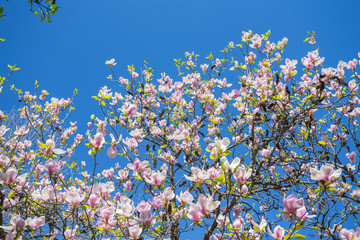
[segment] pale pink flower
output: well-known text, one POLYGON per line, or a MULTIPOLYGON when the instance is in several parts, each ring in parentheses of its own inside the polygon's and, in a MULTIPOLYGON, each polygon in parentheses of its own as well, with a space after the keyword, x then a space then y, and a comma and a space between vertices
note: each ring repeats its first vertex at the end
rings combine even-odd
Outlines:
POLYGON ((118 63, 116 63, 114 58, 111 59, 106 61, 105 64, 111 67, 116 65, 118 63))
POLYGON ((355 233, 354 229, 353 231, 352 229, 350 230, 344 228, 340 231, 339 235, 342 240, 359 240, 360 238, 360 230, 358 227, 355 233))
POLYGON ((97 132, 94 137, 94 139, 92 139, 89 135, 88 141, 89 139, 90 144, 92 144, 92 146, 96 149, 98 149, 102 147, 102 146, 105 142, 104 135, 102 133, 98 132, 97 132))
POLYGON ((138 238, 140 235, 142 231, 142 227, 141 229, 138 225, 133 225, 135 226, 129 227, 129 232, 130 236, 134 239, 138 239, 138 238))
POLYGON ((131 199, 125 196, 122 196, 120 199, 120 208, 116 210, 116 213, 122 216, 129 217, 131 217, 133 214, 135 210, 134 204, 133 203, 131 199))
POLYGON ((84 201, 85 196, 86 195, 84 195, 78 191, 76 190, 72 191, 71 191, 67 193, 67 196, 65 200, 72 206, 78 206, 83 199, 84 201))
POLYGON ((161 195, 162 200, 166 203, 167 203, 173 199, 174 199, 175 195, 171 188, 169 187, 167 187, 161 195))
POLYGON ((153 171, 150 177, 151 178, 144 178, 146 179, 144 180, 152 185, 156 186, 160 186, 166 177, 166 171, 158 172, 160 171, 153 171))
POLYGON ((141 129, 136 129, 130 132, 130 134, 133 138, 138 139, 140 139, 144 137, 145 136, 144 131, 144 130, 140 128, 141 129))
POLYGON ((202 215, 200 207, 195 204, 191 204, 188 210, 187 214, 188 218, 194 221, 195 222, 200 222, 202 220, 203 216, 203 213, 202 215))
POLYGON ((271 236, 276 240, 282 240, 284 237, 285 232, 284 228, 280 227, 282 226, 277 225, 274 230, 274 232, 271 232, 270 228, 268 228, 268 231, 270 235, 271 236))
POLYGON ((138 143, 135 138, 130 138, 126 137, 126 140, 123 140, 124 144, 128 146, 130 149, 135 149, 138 145, 138 143))
POLYGON ((335 171, 334 170, 333 166, 329 165, 323 165, 319 172, 316 168, 312 168, 310 169, 311 175, 311 179, 326 182, 331 182, 335 180, 340 177, 342 169, 339 169, 335 171))
POLYGON ((266 230, 267 223, 265 219, 263 217, 260 223, 261 224, 256 223, 255 221, 251 220, 251 222, 254 228, 254 231, 257 232, 264 233, 266 230))
POLYGON ((191 171, 193 175, 192 177, 190 176, 185 176, 187 175, 183 176, 190 181, 193 181, 198 183, 202 183, 207 179, 209 178, 209 173, 206 171, 196 167, 191 167, 191 171))
POLYGON ((107 178, 111 179, 112 178, 114 173, 114 169, 111 167, 110 169, 106 169, 102 171, 102 175, 107 178))
POLYGON ((45 164, 45 166, 47 170, 50 175, 54 174, 60 171, 64 164, 63 161, 59 160, 60 161, 55 161, 51 159, 49 159, 45 164))
MULTIPOLYGON (((45 153, 48 154, 52 153, 57 154, 63 154, 67 151, 65 151, 61 149, 55 148, 55 143, 53 139, 48 139, 47 141, 46 139, 45 145, 46 143, 45 153)), ((44 149, 41 147, 41 146, 40 144, 40 148, 44 149)))
POLYGON ((19 136, 23 136, 27 134, 28 134, 29 130, 28 128, 27 130, 25 126, 21 126, 19 130, 17 126, 16 127, 16 132, 15 130, 14 135, 19 136))
POLYGON ((194 198, 193 197, 189 191, 185 191, 184 194, 181 190, 180 195, 181 196, 176 196, 176 199, 183 205, 185 205, 192 202, 194 198))
POLYGON ((155 216, 153 215, 152 214, 150 210, 148 211, 140 212, 139 217, 139 218, 143 225, 147 226, 155 224, 155 216))
POLYGON ((202 194, 201 193, 198 199, 198 201, 196 204, 200 209, 200 210, 203 215, 207 215, 211 213, 213 211, 220 205, 220 201, 214 201, 212 197, 206 197, 202 194))
POLYGON ((91 194, 90 197, 89 197, 87 202, 90 207, 95 207, 99 205, 101 199, 98 195, 94 194, 91 194))
POLYGON ((242 166, 238 167, 236 171, 233 175, 234 179, 239 183, 237 184, 243 184, 250 178, 252 173, 252 169, 246 170, 246 169, 244 165, 240 165, 242 166))
MULTIPOLYGON (((303 198, 299 199, 293 194, 286 198, 285 197, 283 201, 285 208, 283 211, 283 216, 284 220, 290 220, 292 215, 296 214, 297 216, 297 211, 303 207, 304 207, 304 200, 303 198)), ((301 211, 304 209, 300 210, 301 211)))
POLYGON ((29 218, 26 221, 26 225, 30 226, 32 229, 37 230, 37 229, 45 224, 45 216, 40 216, 42 217, 34 217, 33 219, 29 218))
POLYGON ((346 153, 346 157, 349 158, 351 163, 355 163, 356 152, 352 151, 354 152, 348 153, 346 153))
POLYGON ((13 184, 17 182, 16 178, 18 174, 17 170, 15 168, 11 167, 7 169, 5 173, 4 172, 0 172, 0 181, 5 182, 7 184, 13 184))
POLYGON ((231 171, 231 173, 234 173, 235 169, 239 166, 240 162, 240 160, 237 156, 231 163, 231 165, 229 162, 225 156, 221 158, 221 161, 224 166, 225 170, 225 172, 231 171))
POLYGON ((137 113, 137 109, 138 109, 136 105, 134 104, 132 104, 128 102, 126 102, 120 110, 122 111, 124 115, 133 116, 137 113))
POLYGON ((138 212, 146 212, 150 211, 151 207, 151 205, 147 202, 145 202, 144 200, 140 202, 136 208, 138 212))

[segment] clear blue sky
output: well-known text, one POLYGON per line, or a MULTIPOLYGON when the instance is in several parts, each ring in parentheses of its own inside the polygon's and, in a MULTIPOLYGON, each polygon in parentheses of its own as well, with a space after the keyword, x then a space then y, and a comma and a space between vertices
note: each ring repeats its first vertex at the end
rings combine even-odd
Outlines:
MULTIPOLYGON (((133 65, 140 70, 145 59, 155 71, 155 79, 164 71, 176 80, 177 72, 173 58, 183 58, 185 51, 194 51, 205 57, 210 51, 215 56, 222 56, 220 52, 231 40, 238 44, 241 39, 241 32, 251 29, 254 33, 264 33, 271 29, 272 34, 270 40, 276 42, 284 37, 290 39, 284 57, 300 60, 312 48, 309 44, 303 43, 308 31, 315 31, 317 43, 321 56, 325 56, 325 66, 336 66, 338 60, 348 61, 354 58, 360 50, 360 1, 356 0, 337 1, 333 0, 272 0, 251 1, 235 0, 203 0, 199 1, 191 0, 79 0, 57 1, 62 10, 52 17, 52 23, 40 22, 40 18, 30 12, 25 0, 0 0, 0 4, 5 6, 4 14, 9 15, 0 20, 0 38, 5 38, 6 42, 0 44, 0 76, 7 74, 7 64, 16 65, 22 69, 14 74, 11 83, 24 90, 34 91, 34 81, 38 80, 41 89, 46 89, 55 97, 71 97, 74 87, 80 91, 75 100, 77 111, 72 115, 71 120, 77 120, 83 128, 92 113, 99 113, 97 103, 91 96, 96 95, 100 87, 111 84, 106 78, 110 72, 104 61, 115 57, 117 64, 115 68, 118 76, 123 75, 127 76, 127 65, 133 65)), ((0 109, 7 110, 17 103, 14 94, 10 92, 8 83, 0 96, 0 109)))

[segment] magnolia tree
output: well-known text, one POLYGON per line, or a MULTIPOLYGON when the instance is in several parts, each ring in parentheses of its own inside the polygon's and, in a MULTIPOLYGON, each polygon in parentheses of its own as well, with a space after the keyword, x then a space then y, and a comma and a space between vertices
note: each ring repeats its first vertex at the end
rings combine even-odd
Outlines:
MULTIPOLYGON (((360 111, 358 93, 360 78, 356 71, 358 60, 340 61, 336 66, 324 68, 324 59, 315 48, 315 36, 311 33, 306 40, 314 49, 299 61, 286 58, 282 55, 288 39, 274 43, 269 40, 269 32, 260 36, 249 31, 242 33, 241 44, 230 43, 222 52, 222 57, 217 58, 210 55, 203 60, 193 53, 185 53, 186 60, 175 60, 180 75, 172 78, 164 73, 153 79, 153 69, 146 67, 138 73, 133 66, 128 66, 130 77, 117 77, 115 73, 115 59, 106 62, 113 74, 108 77, 112 87, 103 86, 95 98, 104 115, 91 117, 86 134, 78 134, 76 123, 66 121, 69 112, 73 111, 72 99, 49 98, 46 90, 33 94, 12 87, 19 95, 22 106, 18 111, 18 121, 9 121, 4 112, 0 110, 0 188, 0 239, 182 239, 194 236, 206 239, 286 239, 301 238, 360 239, 359 216, 360 188, 358 150, 360 146, 358 130, 360 111), (86 161, 79 163, 73 160, 72 154, 83 142, 88 148, 83 155, 86 161), (98 163, 112 157, 113 167, 99 170, 98 163)), ((9 78, 1 78, 2 86, 9 78)), ((17 68, 10 66, 11 74, 17 68)))

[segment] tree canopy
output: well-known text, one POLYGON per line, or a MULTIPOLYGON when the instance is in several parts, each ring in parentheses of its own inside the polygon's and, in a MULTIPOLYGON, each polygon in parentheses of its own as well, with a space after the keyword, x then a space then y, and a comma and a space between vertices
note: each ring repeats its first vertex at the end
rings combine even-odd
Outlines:
MULTIPOLYGON (((0 208, 0 237, 10 239, 181 239, 192 231, 206 239, 301 239, 306 237, 350 240, 360 238, 358 217, 360 192, 358 151, 360 146, 358 130, 360 111, 358 95, 360 76, 357 72, 359 59, 340 60, 336 66, 324 67, 324 58, 316 46, 315 33, 310 33, 305 41, 310 50, 301 60, 287 58, 285 52, 288 38, 272 43, 269 32, 260 35, 244 30, 241 41, 229 43, 219 57, 211 54, 203 58, 193 52, 185 52, 185 59, 174 59, 179 76, 153 76, 153 69, 146 64, 141 71, 129 65, 127 75, 118 76, 116 59, 106 60, 112 74, 108 76, 109 84, 101 88, 93 98, 101 110, 102 116, 93 115, 87 124, 88 128, 85 133, 79 133, 77 127, 79 123, 67 121, 67 117, 75 110, 73 99, 53 98, 36 83, 34 91, 23 91, 12 85, 12 90, 19 95, 20 106, 14 117, 0 110, 0 208), (75 151, 80 151, 83 144, 87 146, 86 160, 79 162, 72 157, 75 151), (98 162, 109 158, 115 161, 114 167, 98 169, 98 162)), ((1 78, 1 88, 18 68, 9 65, 10 75, 1 78)))

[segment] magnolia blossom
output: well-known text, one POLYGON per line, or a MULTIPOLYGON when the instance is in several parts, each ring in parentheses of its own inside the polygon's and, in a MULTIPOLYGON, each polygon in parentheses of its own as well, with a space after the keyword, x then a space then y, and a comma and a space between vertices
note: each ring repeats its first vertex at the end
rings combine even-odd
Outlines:
POLYGON ((44 154, 52 154, 50 153, 59 154, 63 154, 67 151, 65 151, 61 149, 55 148, 55 141, 52 139, 47 139, 45 143, 46 147, 43 147, 43 143, 42 145, 39 141, 39 144, 38 142, 39 148, 43 150, 44 154))
POLYGON ((166 203, 173 199, 175 196, 175 195, 171 188, 169 187, 167 187, 161 195, 162 200, 166 203))
POLYGON ((255 221, 251 220, 251 222, 254 228, 255 229, 249 231, 253 232, 252 231, 263 233, 267 230, 264 229, 266 229, 267 223, 265 219, 263 217, 260 223, 261 224, 256 223, 255 221))
POLYGON ((141 212, 140 211, 139 218, 143 225, 147 226, 152 225, 156 224, 155 223, 155 216, 153 215, 152 214, 150 210, 149 211, 141 212))
POLYGON ((204 216, 207 216, 212 212, 220 205, 220 201, 213 201, 213 197, 206 197, 202 194, 198 197, 198 202, 195 204, 190 204, 187 215, 189 218, 195 222, 200 222, 204 216))
POLYGON ((45 164, 45 166, 50 175, 54 174, 60 171, 64 164, 63 161, 59 160, 60 161, 55 161, 51 159, 49 159, 45 164))
POLYGON ((42 217, 34 217, 33 219, 29 218, 26 221, 26 225, 30 226, 31 228, 35 230, 44 225, 45 223, 45 216, 40 216, 42 217))
POLYGON ((207 179, 209 178, 209 173, 206 171, 196 167, 192 167, 191 170, 193 174, 193 176, 192 177, 184 175, 184 177, 190 181, 193 181, 198 183, 202 183, 207 179))
POLYGON ((157 171, 153 171, 150 177, 151 178, 144 178, 146 179, 144 180, 152 185, 156 186, 160 186, 165 178, 166 178, 166 171, 160 171, 162 172, 157 171))
POLYGON ((312 168, 310 169, 311 175, 311 179, 316 180, 323 182, 331 182, 335 180, 340 177, 341 173, 341 169, 339 169, 335 171, 334 170, 333 166, 329 165, 323 165, 319 172, 316 168, 312 168))
POLYGON ((222 157, 221 160, 222 164, 223 163, 225 170, 225 172, 228 172, 229 170, 233 173, 237 167, 238 167, 240 163, 240 160, 237 156, 231 163, 230 165, 229 162, 226 157, 222 157))
POLYGON ((116 65, 118 63, 116 63, 114 58, 111 59, 106 61, 105 64, 111 67, 116 65))
POLYGON ((4 172, 0 172, 0 180, 1 182, 5 182, 7 184, 13 184, 17 181, 16 178, 18 174, 16 169, 12 167, 11 167, 7 169, 5 173, 4 172))
POLYGON ((202 194, 201 194, 198 199, 197 206, 201 207, 200 208, 200 212, 204 215, 207 215, 211 213, 213 211, 220 205, 220 201, 213 201, 213 198, 211 197, 206 197, 202 194))
POLYGON ((228 145, 229 147, 230 142, 229 138, 226 137, 226 138, 221 139, 221 140, 216 137, 214 143, 217 148, 217 149, 219 152, 224 153, 227 149, 228 145))
POLYGON ((135 226, 129 227, 129 232, 130 236, 134 239, 138 239, 138 238, 140 235, 142 231, 142 227, 141 229, 138 225, 133 225, 135 226))
POLYGON ((123 140, 124 144, 126 145, 131 149, 135 149, 138 145, 138 143, 136 139, 134 138, 130 138, 126 137, 126 140, 123 140))
POLYGON ((285 232, 284 228, 280 227, 282 226, 277 225, 274 230, 274 232, 271 232, 270 228, 268 228, 268 231, 270 235, 271 236, 276 240, 282 240, 284 237, 285 232))
POLYGON ((236 171, 233 175, 233 176, 238 183, 239 184, 243 184, 250 178, 252 173, 252 169, 246 170, 245 166, 244 165, 240 165, 242 166, 238 167, 236 171))
POLYGON ((343 240, 359 240, 360 238, 360 229, 359 227, 356 229, 356 233, 353 229, 349 230, 345 228, 341 229, 340 233, 339 234, 340 238, 343 240))
POLYGON ((73 190, 69 192, 68 191, 67 196, 65 200, 72 206, 78 206, 83 199, 84 201, 85 195, 81 193, 81 192, 76 189, 71 189, 73 190))
POLYGON ((184 194, 181 190, 180 195, 181 196, 176 196, 176 198, 181 204, 185 205, 192 202, 194 198, 193 197, 189 191, 185 191, 184 194))
POLYGON ((88 141, 89 139, 90 144, 92 144, 92 146, 96 149, 98 149, 102 147, 102 146, 105 142, 104 136, 101 132, 97 132, 94 137, 94 139, 92 139, 89 135, 88 141))
MULTIPOLYGON (((304 200, 303 198, 299 199, 293 194, 291 195, 283 200, 283 201, 285 208, 283 211, 283 216, 284 220, 289 220, 291 219, 291 215, 295 215, 294 214, 298 217, 303 217, 304 215, 304 200)), ((306 213, 306 208, 305 211, 306 213)))

